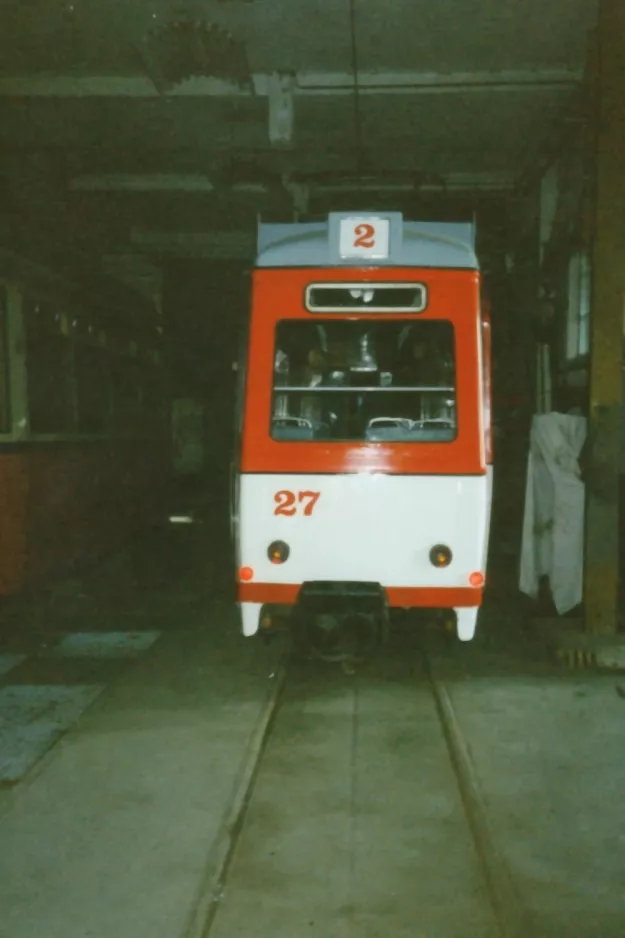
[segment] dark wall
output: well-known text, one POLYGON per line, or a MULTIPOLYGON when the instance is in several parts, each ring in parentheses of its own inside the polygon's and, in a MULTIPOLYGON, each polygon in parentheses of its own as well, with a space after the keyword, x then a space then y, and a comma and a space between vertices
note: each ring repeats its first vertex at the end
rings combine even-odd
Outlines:
POLYGON ((246 266, 240 262, 179 262, 170 264, 164 274, 164 311, 167 353, 172 397, 193 396, 205 406, 205 474, 212 487, 221 491, 226 484, 233 445, 233 410, 235 379, 232 364, 237 357, 239 329, 249 310, 249 279, 246 266))

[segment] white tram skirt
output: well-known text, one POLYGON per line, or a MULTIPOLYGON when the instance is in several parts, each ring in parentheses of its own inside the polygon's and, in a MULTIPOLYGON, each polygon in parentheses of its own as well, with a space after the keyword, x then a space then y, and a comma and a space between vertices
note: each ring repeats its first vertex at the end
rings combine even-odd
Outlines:
MULTIPOLYGON (((241 602, 243 633, 249 635, 256 633, 263 603, 277 601, 305 582, 325 581, 378 583, 387 590, 392 605, 425 605, 411 599, 411 590, 436 590, 436 596, 444 599, 444 591, 449 590, 450 600, 457 598, 459 589, 471 589, 470 575, 485 572, 491 507, 492 471, 480 476, 413 476, 376 473, 288 475, 245 474, 240 477, 238 516, 238 550, 240 569, 246 568, 241 598, 248 594, 251 600, 241 602), (438 544, 450 548, 453 557, 447 567, 437 568, 430 561, 430 550, 438 544), (288 558, 282 563, 273 563, 268 550, 275 541, 288 545, 288 558)), ((477 607, 450 602, 457 614, 459 639, 470 640, 474 635, 477 607)))

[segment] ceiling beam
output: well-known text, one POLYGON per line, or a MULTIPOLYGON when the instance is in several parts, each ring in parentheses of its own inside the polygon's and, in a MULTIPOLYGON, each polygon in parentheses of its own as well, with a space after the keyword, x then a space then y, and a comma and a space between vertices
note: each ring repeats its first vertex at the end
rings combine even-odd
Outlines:
POLYGON ((111 173, 96 175, 86 174, 79 176, 70 182, 69 187, 71 191, 114 192, 189 192, 213 192, 215 187, 208 178, 199 174, 159 173, 161 174, 123 173, 111 173))
POLYGON ((439 180, 429 179, 413 181, 399 178, 395 180, 387 181, 373 177, 362 179, 311 182, 311 190, 316 194, 345 192, 363 193, 368 192, 413 192, 418 193, 453 192, 506 191, 513 189, 516 184, 516 174, 508 171, 479 173, 449 173, 439 180))
POLYGON ((251 226, 249 230, 192 232, 164 231, 133 229, 130 236, 132 245, 147 254, 193 259, 231 259, 252 260, 256 249, 256 231, 251 226))
MULTIPOLYGON (((364 73, 359 75, 359 94, 413 94, 525 92, 529 93, 547 90, 566 90, 576 86, 582 79, 582 70, 545 69, 524 71, 436 73, 414 72, 364 73)), ((168 93, 165 97, 244 97, 257 96, 277 99, 276 89, 296 96, 347 95, 355 91, 352 73, 302 73, 292 76, 259 73, 252 76, 253 91, 223 80, 210 78, 190 78, 168 93)), ((0 97, 117 97, 156 98, 163 97, 147 76, 71 76, 31 75, 27 76, 5 76, 0 78, 0 97)))
POLYGON ((272 188, 268 183, 251 180, 238 182, 232 184, 222 183, 218 172, 215 183, 202 174, 160 173, 156 174, 136 173, 113 173, 83 173, 70 181, 68 187, 71 192, 115 193, 117 192, 158 194, 193 193, 209 193, 246 196, 246 197, 275 195, 277 191, 281 191, 277 185, 272 188))
MULTIPOLYGON (((452 173, 438 180, 426 179, 422 181, 405 178, 388 179, 388 172, 378 177, 359 178, 330 181, 300 179, 296 181, 287 176, 283 177, 280 191, 262 182, 243 181, 224 188, 228 195, 257 196, 264 197, 281 192, 292 200, 294 212, 307 214, 310 196, 338 192, 398 192, 505 191, 514 188, 516 181, 515 173, 501 172, 467 173, 452 173)), ((205 176, 198 174, 179 174, 175 173, 147 174, 111 173, 107 174, 84 174, 70 181, 69 191, 94 192, 169 193, 207 193, 220 191, 222 187, 216 186, 205 176)))
MULTIPOLYGON (((468 92, 529 91, 560 88, 565 89, 578 84, 583 76, 582 70, 557 69, 540 69, 536 70, 514 70, 499 72, 414 72, 360 73, 358 77, 358 89, 361 94, 374 94, 385 93, 408 94, 420 93, 427 94, 468 92)), ((352 73, 302 73, 297 76, 296 90, 300 93, 315 94, 354 93, 354 81, 352 73)))

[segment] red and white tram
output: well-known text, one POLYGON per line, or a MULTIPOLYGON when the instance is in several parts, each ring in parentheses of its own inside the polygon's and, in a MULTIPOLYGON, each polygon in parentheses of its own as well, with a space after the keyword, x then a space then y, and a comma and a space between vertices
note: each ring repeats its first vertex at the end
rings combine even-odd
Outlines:
POLYGON ((245 362, 241 362, 240 455, 235 480, 233 511, 238 571, 238 597, 245 636, 271 625, 277 611, 299 610, 318 617, 352 615, 355 609, 383 625, 390 607, 454 610, 460 640, 472 640, 484 589, 492 487, 492 459, 490 413, 490 328, 470 223, 406 223, 398 212, 368 217, 332 212, 325 223, 260 225, 245 362))

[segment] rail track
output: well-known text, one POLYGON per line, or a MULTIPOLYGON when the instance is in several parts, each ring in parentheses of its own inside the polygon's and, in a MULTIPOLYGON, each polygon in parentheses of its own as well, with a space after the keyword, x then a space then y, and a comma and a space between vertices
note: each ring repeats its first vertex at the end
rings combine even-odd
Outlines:
POLYGON ((293 660, 288 651, 272 678, 265 706, 241 765, 235 790, 207 865, 207 876, 184 938, 229 938, 241 934, 350 936, 401 935, 480 938, 518 938, 535 934, 493 832, 468 747, 446 683, 438 675, 439 656, 431 654, 427 642, 406 639, 346 677, 337 666, 293 660))

